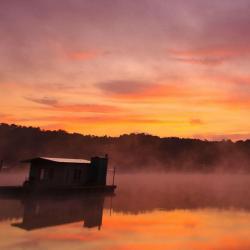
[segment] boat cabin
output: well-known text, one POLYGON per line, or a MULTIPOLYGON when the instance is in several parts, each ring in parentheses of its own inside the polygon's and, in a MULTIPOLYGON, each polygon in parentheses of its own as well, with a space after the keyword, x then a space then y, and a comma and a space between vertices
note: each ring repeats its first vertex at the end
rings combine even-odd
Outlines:
POLYGON ((83 159, 52 158, 44 157, 39 157, 23 161, 25 163, 30 163, 30 170, 28 180, 23 184, 26 185, 40 187, 61 187, 84 186, 106 186, 107 167, 108 163, 108 159, 107 155, 104 157, 92 157, 90 161, 83 159))

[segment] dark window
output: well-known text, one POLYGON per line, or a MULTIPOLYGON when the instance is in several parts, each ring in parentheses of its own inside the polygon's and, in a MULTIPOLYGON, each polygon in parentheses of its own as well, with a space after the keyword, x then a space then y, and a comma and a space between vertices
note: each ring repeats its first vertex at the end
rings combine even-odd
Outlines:
POLYGON ((74 180, 76 181, 80 181, 81 177, 81 170, 79 169, 75 169, 74 172, 74 180))
POLYGON ((45 178, 45 170, 43 169, 41 169, 40 176, 40 180, 44 180, 45 178))
POLYGON ((49 172, 49 178, 51 181, 54 177, 54 169, 50 169, 49 172))
POLYGON ((65 173, 65 177, 66 183, 67 183, 69 179, 69 175, 70 175, 68 170, 66 168, 65 173))

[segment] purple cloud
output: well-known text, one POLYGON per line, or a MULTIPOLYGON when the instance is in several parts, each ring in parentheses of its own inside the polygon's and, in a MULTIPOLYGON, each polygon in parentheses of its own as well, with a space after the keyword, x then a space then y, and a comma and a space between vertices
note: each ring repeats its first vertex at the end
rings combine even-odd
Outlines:
POLYGON ((96 87, 106 93, 119 94, 128 94, 137 93, 141 92, 153 84, 138 81, 130 80, 114 80, 112 81, 101 82, 97 84, 96 83, 96 87))

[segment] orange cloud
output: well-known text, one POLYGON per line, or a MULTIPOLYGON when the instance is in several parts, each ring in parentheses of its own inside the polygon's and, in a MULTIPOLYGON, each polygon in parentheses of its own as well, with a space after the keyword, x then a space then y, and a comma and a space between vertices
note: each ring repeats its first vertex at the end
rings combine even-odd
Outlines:
POLYGON ((248 96, 234 94, 232 93, 228 93, 228 95, 217 96, 205 97, 198 100, 195 100, 194 103, 204 106, 211 107, 215 106, 219 107, 223 107, 227 109, 237 109, 235 110, 242 109, 246 109, 250 108, 250 100, 248 96))
POLYGON ((190 120, 190 124, 193 125, 201 125, 205 123, 200 119, 196 118, 195 118, 194 118, 190 120))
POLYGON ((99 115, 101 116, 54 116, 34 117, 16 120, 19 122, 43 121, 52 122, 73 123, 84 123, 103 124, 107 123, 114 124, 125 123, 123 124, 130 123, 136 123, 140 124, 149 123, 153 124, 156 123, 162 123, 167 122, 167 121, 156 119, 151 119, 141 115, 133 115, 113 116, 105 116, 99 115))
POLYGON ((81 112, 100 113, 115 113, 119 112, 124 111, 124 109, 116 106, 100 104, 61 104, 52 108, 52 110, 66 112, 81 112))
POLYGON ((85 104, 75 103, 71 104, 61 103, 57 99, 50 97, 45 97, 47 96, 40 98, 29 97, 25 97, 25 99, 32 102, 44 106, 39 108, 44 110, 44 109, 48 111, 67 112, 78 112, 103 113, 115 113, 119 112, 124 111, 124 109, 120 107, 111 105, 99 104, 85 104), (44 105, 45 106, 47 107, 45 109, 44 105))
POLYGON ((110 96, 110 97, 122 100, 124 99, 127 100, 153 100, 158 101, 166 98, 175 97, 180 97, 186 95, 192 94, 192 90, 183 84, 167 84, 149 83, 145 83, 133 81, 128 81, 124 82, 118 81, 113 81, 109 83, 100 83, 99 86, 102 91, 110 96))
POLYGON ((19 122, 19 119, 13 115, 9 114, 0 113, 0 123, 15 123, 19 122))

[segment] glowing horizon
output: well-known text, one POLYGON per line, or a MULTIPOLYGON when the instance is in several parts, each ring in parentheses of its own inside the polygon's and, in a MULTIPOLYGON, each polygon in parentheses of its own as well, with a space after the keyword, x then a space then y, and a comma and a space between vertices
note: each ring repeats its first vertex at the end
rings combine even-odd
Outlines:
POLYGON ((1 67, 0 82, 0 122, 40 127, 44 129, 58 129, 85 134, 117 136, 121 134, 137 132, 147 133, 164 137, 172 136, 208 139, 245 139, 250 137, 250 75, 249 71, 250 57, 250 7, 248 2, 244 0, 235 1, 231 0, 214 1, 196 0, 187 1, 181 0, 139 0, 109 0, 105 1, 91 0, 56 1, 42 0, 21 2, 16 0, 11 1, 3 0, 0 4, 0 34, 1 38, 0 49, 0 63, 1 67))

